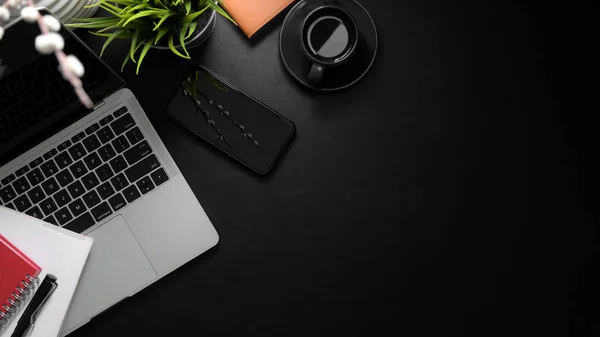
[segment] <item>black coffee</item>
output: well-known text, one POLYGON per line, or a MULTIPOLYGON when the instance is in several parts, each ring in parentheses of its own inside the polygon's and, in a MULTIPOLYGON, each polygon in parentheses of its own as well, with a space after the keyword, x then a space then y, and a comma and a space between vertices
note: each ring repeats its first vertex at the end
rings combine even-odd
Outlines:
POLYGON ((350 39, 348 30, 343 21, 336 17, 332 16, 325 16, 319 18, 312 23, 308 30, 308 43, 311 50, 315 55, 326 59, 331 59, 342 55, 348 47, 349 41, 350 39))

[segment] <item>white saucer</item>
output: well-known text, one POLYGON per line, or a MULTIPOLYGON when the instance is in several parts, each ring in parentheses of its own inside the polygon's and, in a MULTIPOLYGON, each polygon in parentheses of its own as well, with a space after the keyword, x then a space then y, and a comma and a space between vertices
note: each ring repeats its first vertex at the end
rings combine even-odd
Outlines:
POLYGON ((73 1, 76 3, 74 7, 68 12, 63 16, 59 19, 62 21, 66 23, 70 21, 70 19, 74 17, 82 10, 84 6, 88 5, 89 0, 80 0, 76 1, 73 1))
POLYGON ((67 0, 65 3, 65 0, 58 0, 64 3, 60 10, 55 10, 57 11, 53 12, 58 19, 64 22, 66 22, 68 18, 68 16, 77 5, 80 5, 86 1, 84 0, 67 0))

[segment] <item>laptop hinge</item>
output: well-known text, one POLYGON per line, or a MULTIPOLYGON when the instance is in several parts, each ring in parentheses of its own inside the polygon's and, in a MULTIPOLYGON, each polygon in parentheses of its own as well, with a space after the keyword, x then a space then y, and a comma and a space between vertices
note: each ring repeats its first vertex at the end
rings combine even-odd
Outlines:
POLYGON ((100 102, 95 105, 94 105, 93 109, 94 111, 103 106, 106 104, 104 100, 100 102))

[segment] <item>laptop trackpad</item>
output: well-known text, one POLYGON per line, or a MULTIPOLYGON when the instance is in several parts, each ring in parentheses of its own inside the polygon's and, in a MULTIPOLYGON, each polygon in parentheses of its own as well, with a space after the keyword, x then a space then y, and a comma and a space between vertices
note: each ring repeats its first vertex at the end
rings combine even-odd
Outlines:
POLYGON ((148 283, 157 277, 154 270, 122 216, 119 216, 87 235, 95 239, 79 284, 72 301, 63 331, 69 330, 87 321, 148 283))

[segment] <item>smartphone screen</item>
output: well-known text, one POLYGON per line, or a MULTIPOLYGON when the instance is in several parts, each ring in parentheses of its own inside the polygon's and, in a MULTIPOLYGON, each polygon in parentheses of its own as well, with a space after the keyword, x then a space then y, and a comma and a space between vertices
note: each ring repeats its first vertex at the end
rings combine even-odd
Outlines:
POLYGON ((292 138, 295 132, 295 126, 291 121, 231 85, 226 81, 203 67, 199 67, 192 71, 182 86, 177 92, 168 108, 168 115, 176 122, 245 165, 259 174, 266 174, 271 170, 292 138))

